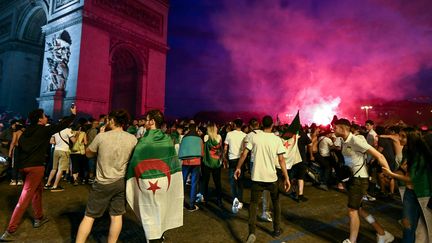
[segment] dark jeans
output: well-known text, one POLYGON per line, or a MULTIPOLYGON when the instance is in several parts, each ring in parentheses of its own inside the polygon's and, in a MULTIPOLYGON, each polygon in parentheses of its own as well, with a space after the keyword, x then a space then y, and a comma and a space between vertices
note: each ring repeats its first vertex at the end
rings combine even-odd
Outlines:
POLYGON ((70 158, 72 163, 72 173, 74 174, 79 173, 80 177, 83 179, 85 179, 86 175, 88 172, 88 165, 87 158, 85 155, 81 154, 70 154, 70 158))
POLYGON ((236 180, 235 181, 234 174, 239 158, 234 160, 229 160, 229 180, 230 184, 231 192, 233 199, 236 198, 241 202, 243 201, 243 190, 244 170, 244 166, 242 166, 242 171, 240 177, 236 180))
POLYGON ((325 157, 319 156, 318 162, 321 167, 321 175, 322 183, 328 186, 332 171, 333 161, 331 156, 325 157))
POLYGON ((15 157, 16 157, 15 152, 15 148, 13 151, 13 158, 11 158, 11 180, 15 180, 15 181, 23 179, 22 174, 18 169, 16 164, 15 157))
POLYGON ((251 198, 249 210, 249 234, 255 234, 257 215, 257 211, 258 201, 261 196, 263 191, 268 190, 270 194, 273 206, 273 227, 276 232, 280 229, 280 220, 281 210, 279 200, 278 181, 269 183, 265 182, 258 182, 252 181, 251 194, 251 198))
POLYGON ((408 220, 410 227, 403 227, 403 235, 402 242, 405 243, 414 243, 415 241, 415 233, 417 228, 418 222, 422 212, 421 208, 414 190, 410 189, 407 188, 404 194, 403 199, 403 221, 404 219, 408 220))
POLYGON ((221 167, 217 168, 212 168, 205 166, 207 165, 202 164, 202 168, 201 189, 201 193, 206 201, 208 200, 208 186, 210 178, 210 175, 212 175, 215 186, 217 199, 219 202, 221 199, 222 194, 221 185, 221 167))

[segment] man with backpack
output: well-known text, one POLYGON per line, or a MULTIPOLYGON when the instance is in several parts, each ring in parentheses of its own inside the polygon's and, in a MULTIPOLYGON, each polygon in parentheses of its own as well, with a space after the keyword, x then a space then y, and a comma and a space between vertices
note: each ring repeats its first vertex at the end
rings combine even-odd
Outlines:
POLYGON ((44 189, 51 190, 51 192, 59 192, 65 189, 59 185, 63 172, 68 172, 70 165, 70 146, 75 142, 75 138, 72 132, 71 128, 66 128, 61 131, 53 135, 55 143, 53 158, 53 166, 49 176, 47 182, 44 187, 44 189), (55 180, 53 185, 51 185, 51 182, 55 175, 55 180))

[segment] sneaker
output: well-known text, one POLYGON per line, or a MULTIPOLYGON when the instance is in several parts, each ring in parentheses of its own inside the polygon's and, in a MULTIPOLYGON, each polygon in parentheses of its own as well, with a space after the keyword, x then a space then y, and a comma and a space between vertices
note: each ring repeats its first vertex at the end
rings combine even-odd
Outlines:
POLYGON ((51 190, 51 192, 59 192, 64 191, 64 188, 61 186, 57 186, 56 188, 52 187, 51 190))
POLYGON ((376 198, 371 196, 372 195, 367 194, 361 198, 365 201, 372 201, 370 202, 375 201, 376 201, 376 198))
POLYGON ((233 200, 232 211, 234 214, 237 214, 239 210, 239 205, 240 203, 238 199, 236 198, 233 200))
POLYGON ((18 183, 14 180, 11 180, 9 185, 14 186, 18 185, 16 184, 18 183))
POLYGON ((35 228, 39 228, 40 227, 44 224, 48 222, 49 220, 48 218, 44 216, 43 218, 38 220, 39 219, 35 219, 33 223, 33 227, 35 228))
POLYGON ((348 239, 346 239, 341 243, 350 243, 352 242, 348 239))
POLYGON ((304 195, 299 195, 298 198, 298 202, 304 202, 308 201, 308 198, 304 197, 304 195))
POLYGON ((75 180, 73 184, 74 186, 78 186, 79 184, 77 180, 75 180))
POLYGON ((291 199, 296 200, 297 198, 297 193, 294 191, 288 194, 288 195, 291 199))
POLYGON ((252 243, 256 241, 256 236, 253 234, 249 234, 248 238, 247 239, 246 243, 252 243))
POLYGON ((272 232, 272 236, 275 238, 279 237, 282 233, 283 232, 281 228, 279 230, 275 230, 272 232))
POLYGON ((17 180, 19 181, 15 184, 18 186, 23 185, 23 180, 17 180))
POLYGON ((0 241, 3 242, 13 241, 16 240, 16 235, 15 233, 11 233, 6 230, 2 236, 0 237, 0 241))
POLYGON ((239 202, 238 205, 238 209, 242 209, 243 207, 243 203, 239 202))
POLYGON ((265 222, 272 222, 272 218, 270 213, 268 212, 264 212, 260 217, 261 220, 265 222))
POLYGON ((199 210, 199 207, 196 205, 192 205, 194 206, 188 206, 187 209, 189 212, 193 212, 199 210))
POLYGON ((89 179, 88 180, 88 184, 93 184, 95 180, 91 178, 89 179))
POLYGON ((388 243, 393 242, 394 238, 394 236, 390 233, 386 231, 384 231, 384 235, 378 235, 377 233, 377 243, 388 243))
POLYGON ((45 190, 51 190, 52 188, 52 186, 50 185, 45 184, 44 187, 45 190))
POLYGON ((200 193, 199 192, 196 196, 196 200, 195 201, 196 203, 200 203, 204 202, 204 198, 202 194, 200 193))

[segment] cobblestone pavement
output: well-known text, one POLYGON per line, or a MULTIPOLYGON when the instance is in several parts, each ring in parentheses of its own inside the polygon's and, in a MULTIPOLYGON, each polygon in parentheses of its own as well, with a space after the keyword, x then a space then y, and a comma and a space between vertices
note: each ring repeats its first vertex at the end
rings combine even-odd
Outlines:
MULTIPOLYGON (((284 233, 278 238, 271 238, 272 223, 257 221, 257 242, 305 242, 309 243, 322 242, 341 242, 348 237, 347 196, 335 190, 323 191, 311 186, 305 186, 305 196, 309 199, 307 202, 297 203, 287 196, 281 195, 282 216, 281 225, 284 233)), ((200 210, 193 212, 184 211, 184 223, 183 227, 167 231, 165 237, 167 243, 198 242, 213 242, 217 243, 244 242, 248 234, 248 204, 250 196, 250 191, 247 187, 244 192, 245 207, 236 215, 231 213, 231 202, 229 198, 229 187, 226 169, 222 173, 223 188, 225 197, 222 210, 211 201, 205 206, 201 206, 200 210)), ((65 182, 61 182, 66 191, 56 193, 47 191, 43 192, 43 205, 45 214, 51 219, 48 223, 37 229, 32 228, 31 213, 30 207, 17 232, 18 242, 73 242, 80 222, 83 216, 90 186, 86 185, 73 186, 65 182)), ((365 203, 365 208, 375 216, 385 229, 394 234, 396 238, 395 242, 399 242, 403 233, 397 221, 400 217, 402 208, 400 199, 394 200, 380 200, 365 203)), ((5 230, 22 188, 18 186, 9 186, 8 181, 1 181, 0 186, 0 231, 5 230)), ((124 223, 118 242, 146 242, 144 232, 130 207, 123 219, 124 223)), ((110 222, 109 215, 96 220, 88 242, 106 242, 110 222)), ((362 220, 358 243, 376 242, 376 236, 372 227, 362 220)), ((211 189, 214 184, 210 183, 211 189)))

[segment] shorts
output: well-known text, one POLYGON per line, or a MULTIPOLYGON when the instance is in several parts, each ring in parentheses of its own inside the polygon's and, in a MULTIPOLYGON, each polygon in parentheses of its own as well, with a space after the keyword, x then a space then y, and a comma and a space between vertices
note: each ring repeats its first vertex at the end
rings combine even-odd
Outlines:
POLYGON ((125 196, 125 180, 122 178, 115 182, 108 184, 101 184, 97 182, 94 183, 90 192, 86 209, 85 215, 94 218, 98 218, 102 216, 107 208, 109 209, 109 215, 114 216, 122 215, 126 212, 125 205, 126 201, 125 196))
POLYGON ((69 169, 70 161, 70 153, 65 151, 58 150, 54 150, 53 163, 52 171, 53 170, 57 170, 66 171, 69 169))
POLYGON ((357 210, 361 207, 362 207, 362 200, 363 196, 367 194, 367 190, 369 185, 369 179, 367 178, 356 177, 349 179, 349 184, 347 188, 348 194, 348 208, 354 209, 357 210))
POLYGON ((289 170, 288 171, 289 176, 291 179, 304 180, 305 176, 307 172, 307 168, 305 163, 303 161, 292 166, 293 167, 289 170))

